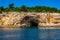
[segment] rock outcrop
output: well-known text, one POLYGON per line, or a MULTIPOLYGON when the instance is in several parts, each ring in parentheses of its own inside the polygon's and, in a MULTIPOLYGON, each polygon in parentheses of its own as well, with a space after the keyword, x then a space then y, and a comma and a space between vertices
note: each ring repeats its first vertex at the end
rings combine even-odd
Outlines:
MULTIPOLYGON (((33 27, 37 26, 41 26, 42 24, 42 26, 48 24, 57 24, 54 22, 56 22, 55 18, 56 15, 54 14, 60 15, 60 14, 56 13, 55 14, 51 13, 42 13, 30 12, 32 13, 28 12, 19 12, 21 13, 17 12, 9 12, 8 14, 6 13, 0 14, 0 27, 7 28, 16 28, 25 27, 29 26, 27 27, 35 26, 33 27), (54 21, 54 20, 55 20, 55 21, 54 21)), ((58 22, 58 24, 59 24, 59 23, 58 22)))

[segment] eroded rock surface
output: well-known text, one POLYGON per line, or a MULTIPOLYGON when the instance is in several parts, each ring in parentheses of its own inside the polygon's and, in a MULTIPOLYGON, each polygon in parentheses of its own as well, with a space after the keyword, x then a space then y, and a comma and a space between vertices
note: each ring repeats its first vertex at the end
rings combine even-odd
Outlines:
MULTIPOLYGON (((60 14, 56 13, 55 14, 52 14, 52 13, 36 13, 36 12, 31 12, 31 13, 30 12, 20 12, 20 13, 19 12, 9 12, 8 14, 7 13, 0 14, 0 27, 5 27, 6 28, 7 27, 7 28, 23 27, 23 26, 26 27, 29 26, 30 28, 31 26, 40 26, 40 25, 46 25, 46 24, 56 24, 56 20, 55 19, 56 19, 56 17, 57 15, 60 15, 60 14), (55 20, 55 21, 54 21, 55 20)), ((58 23, 59 24, 59 23, 58 23)))

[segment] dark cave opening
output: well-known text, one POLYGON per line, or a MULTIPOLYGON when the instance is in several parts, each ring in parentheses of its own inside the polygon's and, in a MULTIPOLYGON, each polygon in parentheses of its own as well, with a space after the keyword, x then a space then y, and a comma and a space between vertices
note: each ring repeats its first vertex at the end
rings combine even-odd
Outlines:
POLYGON ((38 23, 33 21, 34 20, 30 21, 30 27, 33 27, 38 28, 38 23))
POLYGON ((35 18, 30 16, 25 16, 21 22, 22 23, 26 23, 30 25, 27 25, 31 28, 38 28, 38 23, 39 25, 38 19, 35 18))

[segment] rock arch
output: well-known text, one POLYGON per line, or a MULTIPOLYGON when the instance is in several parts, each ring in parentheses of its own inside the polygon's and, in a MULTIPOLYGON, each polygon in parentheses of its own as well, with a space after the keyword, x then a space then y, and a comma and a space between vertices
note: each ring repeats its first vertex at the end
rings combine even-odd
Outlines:
POLYGON ((27 16, 23 17, 23 18, 20 23, 22 24, 26 24, 27 26, 32 27, 38 27, 39 21, 35 16, 27 16), (30 25, 28 25, 28 24, 29 24, 30 25))

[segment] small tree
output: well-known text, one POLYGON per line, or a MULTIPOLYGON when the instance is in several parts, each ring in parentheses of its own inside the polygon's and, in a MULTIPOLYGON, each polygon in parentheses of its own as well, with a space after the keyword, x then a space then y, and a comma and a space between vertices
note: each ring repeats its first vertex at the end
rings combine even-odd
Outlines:
POLYGON ((24 12, 27 12, 27 7, 23 5, 23 7, 22 5, 20 10, 24 12))
POLYGON ((9 9, 10 11, 14 11, 14 4, 9 4, 9 9))

